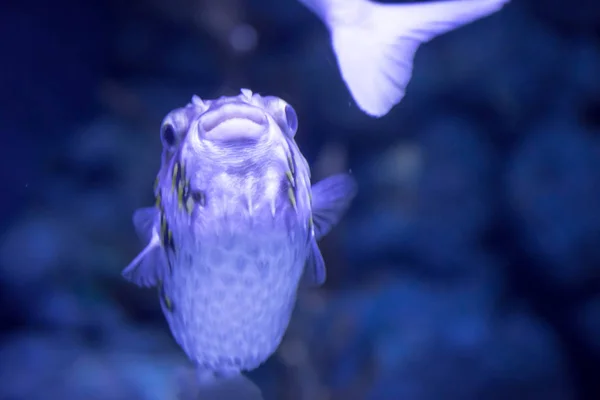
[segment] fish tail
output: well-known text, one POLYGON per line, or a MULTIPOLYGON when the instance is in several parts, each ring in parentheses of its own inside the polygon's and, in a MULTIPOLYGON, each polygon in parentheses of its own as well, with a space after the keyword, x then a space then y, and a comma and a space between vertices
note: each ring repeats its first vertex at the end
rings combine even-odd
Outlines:
POLYGON ((264 400, 261 392, 258 386, 240 372, 236 372, 225 375, 216 376, 213 372, 199 369, 194 373, 190 371, 184 372, 180 375, 178 400, 264 400))
POLYGON ((493 13, 503 7, 510 0, 457 0, 402 4, 380 4, 365 0, 353 0, 361 2, 359 17, 330 23, 332 42, 342 77, 359 108, 369 115, 375 117, 380 117, 388 113, 390 109, 401 101, 412 75, 412 69, 415 53, 419 46, 435 37, 493 13))

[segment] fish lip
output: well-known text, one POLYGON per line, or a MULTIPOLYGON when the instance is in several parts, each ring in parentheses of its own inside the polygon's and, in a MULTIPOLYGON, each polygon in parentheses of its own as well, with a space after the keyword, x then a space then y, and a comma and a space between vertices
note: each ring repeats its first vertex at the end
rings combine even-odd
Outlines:
POLYGON ((226 103, 214 109, 209 109, 202 117, 201 125, 202 129, 205 133, 208 133, 216 128, 220 125, 233 119, 246 120, 257 125, 264 127, 268 126, 267 116, 263 110, 257 107, 248 104, 240 103, 226 103))

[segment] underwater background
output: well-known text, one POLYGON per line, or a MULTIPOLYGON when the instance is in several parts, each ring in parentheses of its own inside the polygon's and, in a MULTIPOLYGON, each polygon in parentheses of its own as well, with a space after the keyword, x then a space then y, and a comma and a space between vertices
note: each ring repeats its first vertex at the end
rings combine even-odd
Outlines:
POLYGON ((324 25, 295 0, 6 0, 0 7, 0 164, 2 191, 0 202, 0 400, 167 400, 175 399, 176 371, 189 363, 169 333, 154 290, 142 290, 126 282, 119 273, 142 248, 131 223, 132 210, 153 204, 152 184, 160 162, 159 123, 167 112, 188 102, 193 94, 206 98, 237 94, 242 86, 262 94, 282 97, 297 110, 300 128, 296 140, 312 166, 315 181, 336 172, 352 170, 360 190, 346 217, 320 244, 329 274, 323 288, 300 292, 295 314, 279 351, 249 377, 262 389, 265 400, 431 400, 506 399, 559 400, 600 398, 600 92, 600 2, 593 0, 513 0, 502 11, 433 40, 418 51, 412 80, 403 101, 381 120, 367 117, 356 107, 341 79, 324 25))

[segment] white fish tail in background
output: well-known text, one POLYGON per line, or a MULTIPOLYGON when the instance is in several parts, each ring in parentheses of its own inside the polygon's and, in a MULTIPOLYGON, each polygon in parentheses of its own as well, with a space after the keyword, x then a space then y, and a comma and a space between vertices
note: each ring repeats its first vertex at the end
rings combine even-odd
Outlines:
POLYGON ((375 117, 384 116, 397 104, 402 100, 411 77, 415 53, 419 46, 435 37, 493 13, 502 8, 510 0, 459 0, 396 4, 380 4, 365 0, 299 0, 320 17, 330 31, 332 44, 343 79, 359 108, 369 115, 375 117))

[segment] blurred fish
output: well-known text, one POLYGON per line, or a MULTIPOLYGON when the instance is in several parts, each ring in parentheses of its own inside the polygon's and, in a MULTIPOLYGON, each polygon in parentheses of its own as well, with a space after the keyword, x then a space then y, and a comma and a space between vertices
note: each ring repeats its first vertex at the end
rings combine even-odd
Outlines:
POLYGON ((509 0, 459 0, 404 4, 381 4, 366 0, 298 0, 319 17, 327 27, 331 36, 332 45, 342 77, 358 107, 371 117, 382 117, 404 98, 406 88, 411 78, 414 58, 419 46, 437 36, 467 24, 501 9, 509 0))
POLYGON ((155 185, 156 207, 138 209, 133 216, 134 226, 147 247, 122 271, 126 280, 143 287, 158 286, 161 307, 176 341, 196 365, 200 386, 212 390, 226 378, 240 383, 241 372, 255 369, 276 350, 289 323, 299 285, 312 286, 323 284, 326 277, 325 265, 317 243, 339 220, 356 194, 356 181, 348 174, 333 175, 311 186, 309 166, 293 139, 299 125, 293 108, 280 98, 255 94, 243 88, 239 96, 207 100, 194 96, 187 106, 172 111, 164 119, 161 129, 163 147, 162 162, 155 185))

